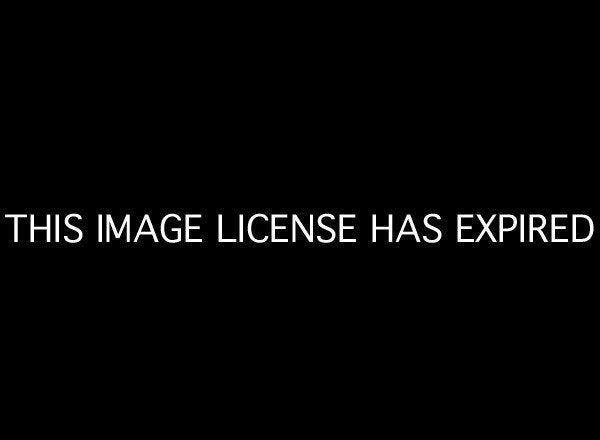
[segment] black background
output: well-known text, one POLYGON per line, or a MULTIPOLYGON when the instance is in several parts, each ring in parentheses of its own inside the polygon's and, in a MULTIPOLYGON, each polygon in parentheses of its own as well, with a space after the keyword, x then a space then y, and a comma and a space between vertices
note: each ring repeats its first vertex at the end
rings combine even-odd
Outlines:
POLYGON ((515 422, 532 421, 531 427, 573 428, 573 413, 582 421, 588 412, 585 398, 593 392, 593 342, 597 335, 594 275, 597 241, 586 245, 518 246, 461 246, 455 243, 453 219, 457 213, 585 213, 597 219, 593 154, 597 94, 591 30, 580 17, 549 20, 539 15, 451 11, 310 14, 237 10, 218 15, 211 11, 153 15, 120 13, 100 20, 99 12, 63 22, 29 12, 7 34, 3 63, 3 109, 2 212, 42 213, 151 212, 201 213, 209 218, 219 212, 355 212, 361 214, 361 244, 318 247, 271 246, 259 248, 178 247, 14 246, 3 240, 3 324, 11 413, 22 416, 37 408, 53 426, 82 420, 88 426, 108 427, 114 421, 133 420, 135 426, 174 430, 187 421, 203 426, 207 419, 226 429, 273 428, 281 422, 288 433, 328 420, 331 430, 401 428, 407 419, 427 430, 473 428, 481 421, 488 430, 511 429, 515 422), (371 247, 365 221, 373 213, 440 213, 447 222, 444 241, 438 246, 371 247))

